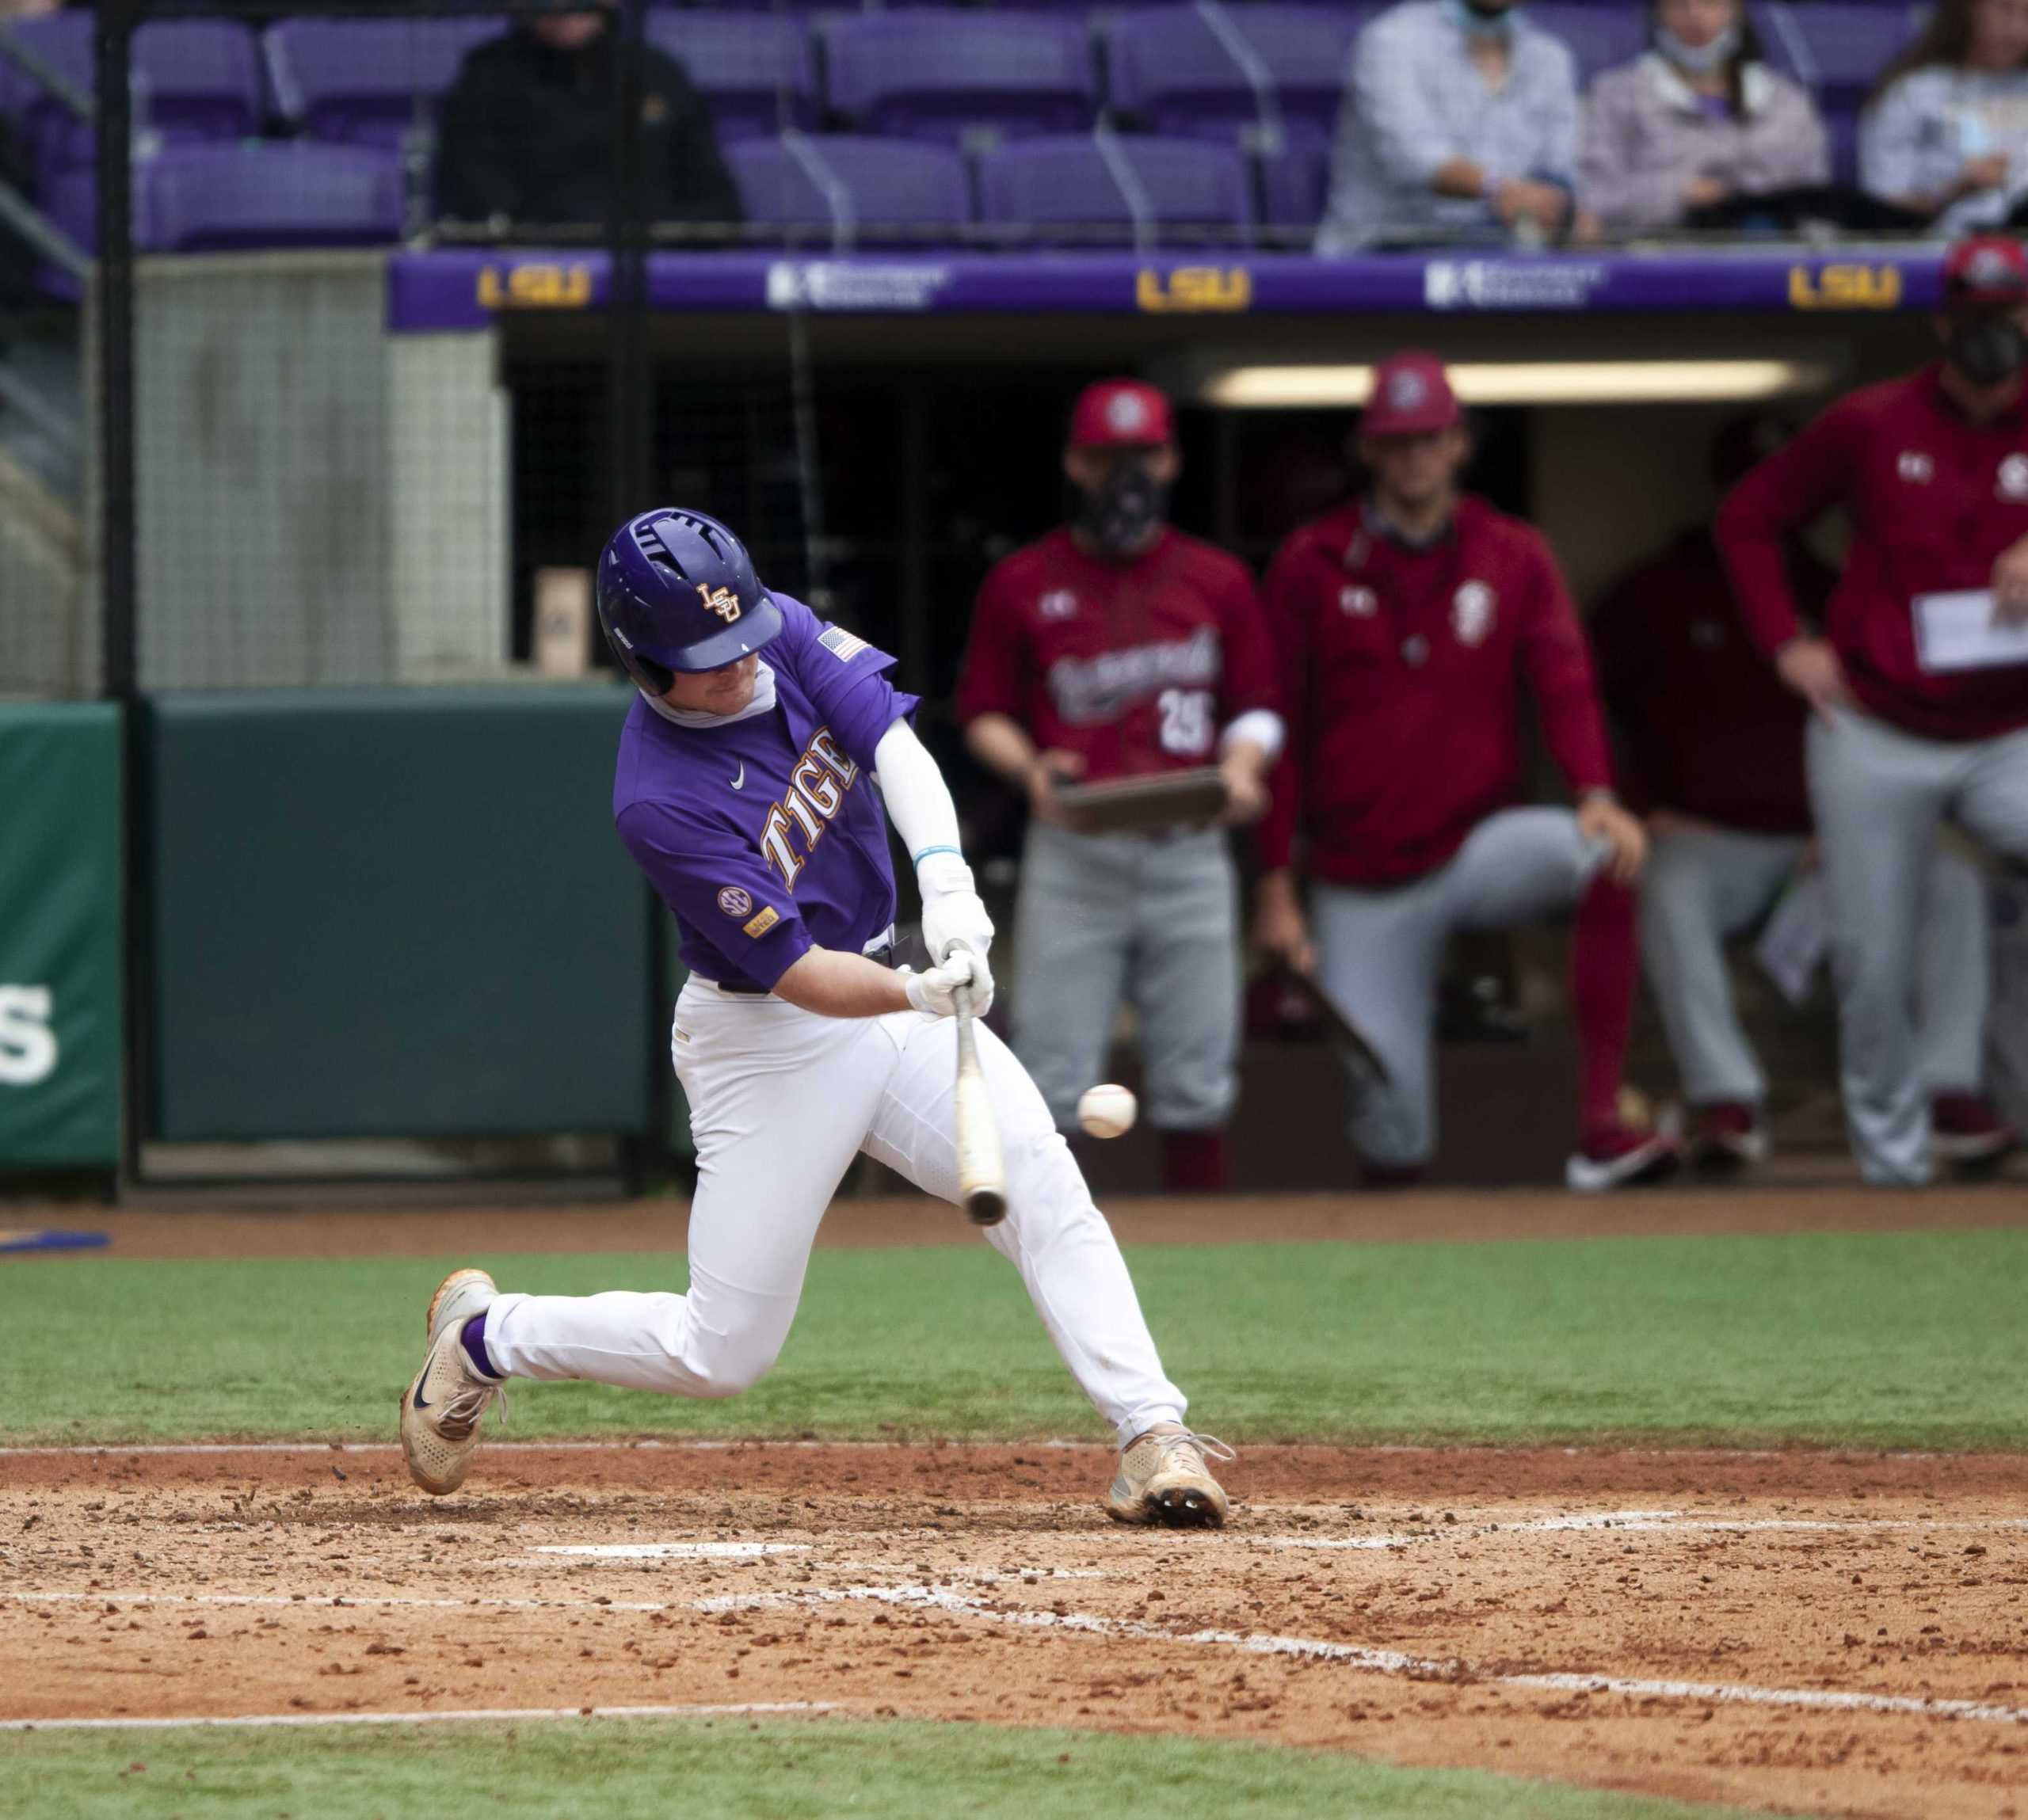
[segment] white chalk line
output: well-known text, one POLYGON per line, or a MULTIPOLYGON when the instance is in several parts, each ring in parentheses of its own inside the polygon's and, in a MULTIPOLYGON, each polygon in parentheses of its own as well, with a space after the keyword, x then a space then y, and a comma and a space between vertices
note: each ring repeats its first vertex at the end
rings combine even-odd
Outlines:
POLYGON ((1477 1540, 1494 1536, 1542 1533, 1726 1533, 1760 1532, 1861 1533, 1893 1532, 1999 1532, 2028 1530, 2028 1518, 1728 1518, 1665 1510, 1626 1510, 1530 1520, 1431 1526, 1412 1531, 1356 1537, 1229 1535, 1222 1538, 1227 1544, 1264 1548, 1329 1551, 1397 1550, 1431 1541, 1477 1540))
POLYGON ((1580 1693, 1607 1693, 1642 1700, 1692 1700, 1778 1708, 1879 1713, 2001 1723, 2028 1723, 2028 1709, 1969 1700, 1573 1673, 1498 1673, 1480 1670, 1459 1658, 1431 1658, 1347 1643, 1222 1630, 1177 1633, 1137 1620, 1074 1612, 997 1609, 974 1599, 926 1586, 862 1587, 726 1596, 696 1601, 700 1612, 720 1612, 867 1601, 940 1611, 1025 1628, 1051 1628, 1135 1640, 1233 1648, 1245 1653, 1330 1660, 1378 1674, 1469 1685, 1580 1693))
MULTIPOLYGON (((1050 1629, 1153 1643, 1228 1648, 1248 1654, 1333 1661, 1367 1673, 1464 1685, 1565 1692, 1614 1694, 1635 1700, 1679 1700, 2020 1723, 2028 1721, 2028 1709, 1971 1700, 1622 1677, 1583 1673, 1493 1673, 1477 1669, 1461 1658, 1425 1658, 1370 1647, 1283 1635, 1212 1629, 1179 1633, 1138 1620, 1095 1614, 995 1607, 979 1599, 926 1585, 818 1589, 711 1596, 685 1601, 634 1601, 577 1599, 428 1599, 403 1596, 298 1597, 290 1595, 125 1593, 115 1590, 52 1592, 0 1591, 0 1601, 25 1605, 100 1603, 112 1606, 183 1605, 346 1609, 566 1609, 606 1612, 726 1613, 868 1601, 937 1612, 1016 1627, 1050 1629)), ((51 1721, 6 1721, 0 1728, 16 1730, 51 1721)))
POLYGON ((0 1720, 0 1731, 138 1731, 491 1722, 513 1722, 580 1719, 683 1718, 827 1713, 838 1709, 831 1703, 790 1701, 608 1707, 281 1714, 179 1717, 110 1716, 0 1720))
POLYGON ((652 1543, 543 1544, 532 1546, 532 1554, 544 1556, 582 1557, 599 1559, 752 1559, 810 1552, 813 1544, 791 1543, 683 1541, 652 1543))
POLYGON ((0 1601, 31 1606, 41 1603, 83 1604, 101 1603, 110 1606, 193 1605, 227 1608, 264 1607, 324 1609, 376 1609, 539 1610, 557 1609, 656 1612, 696 1609, 692 1602, 576 1598, 446 1597, 360 1594, 319 1596, 238 1593, 181 1593, 96 1589, 85 1591, 0 1591, 0 1601))

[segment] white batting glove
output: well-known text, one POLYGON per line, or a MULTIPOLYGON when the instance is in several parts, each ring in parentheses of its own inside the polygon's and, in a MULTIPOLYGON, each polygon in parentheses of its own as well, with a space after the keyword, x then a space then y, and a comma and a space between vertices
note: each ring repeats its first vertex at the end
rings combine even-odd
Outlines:
POLYGON ((924 973, 908 975, 904 985, 909 1002, 918 1011, 938 1018, 947 1018, 955 1014, 955 992, 960 987, 970 986, 973 1015, 982 1017, 991 1007, 995 985, 984 957, 961 948, 952 953, 948 960, 924 973))
POLYGON ((989 951, 995 929, 976 890, 971 870, 959 855, 947 852, 928 855, 917 863, 917 873, 923 900, 922 933, 932 960, 941 965, 955 946, 964 946, 982 959, 989 951))

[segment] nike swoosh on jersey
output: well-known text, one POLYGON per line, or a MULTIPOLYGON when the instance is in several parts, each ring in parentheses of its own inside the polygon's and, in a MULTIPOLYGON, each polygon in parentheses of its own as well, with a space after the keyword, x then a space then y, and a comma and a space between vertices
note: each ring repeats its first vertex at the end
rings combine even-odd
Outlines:
POLYGON ((743 789, 745 780, 745 767, 742 761, 740 766, 738 775, 730 782, 730 787, 736 790, 743 789))

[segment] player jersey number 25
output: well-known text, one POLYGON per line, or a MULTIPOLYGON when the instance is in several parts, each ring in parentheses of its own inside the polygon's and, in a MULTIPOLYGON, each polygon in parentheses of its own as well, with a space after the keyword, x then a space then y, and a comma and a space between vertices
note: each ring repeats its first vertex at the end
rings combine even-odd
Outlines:
POLYGON ((1164 752, 1179 756, 1200 756, 1209 752, 1213 742, 1214 697, 1211 691, 1203 689, 1170 688, 1161 691, 1156 702, 1160 719, 1158 738, 1164 752))

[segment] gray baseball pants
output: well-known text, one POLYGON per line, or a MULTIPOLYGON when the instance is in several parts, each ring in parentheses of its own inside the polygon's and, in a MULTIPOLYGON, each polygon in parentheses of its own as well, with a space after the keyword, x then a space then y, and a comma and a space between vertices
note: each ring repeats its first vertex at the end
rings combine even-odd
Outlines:
MULTIPOLYGON (((1759 1105, 1767 1096, 1767 1082, 1739 1021, 1725 958, 1724 942, 1765 916, 1795 874, 1809 845, 1807 838, 1709 827, 1657 835, 1641 884, 1640 923, 1642 959, 1687 1099, 1694 1106, 1725 1102, 1759 1105)), ((1960 855, 1940 847, 1931 852, 1924 880, 1915 963, 1914 1063, 1924 1091, 1976 1091, 1980 1081, 1982 1036, 1988 997, 1988 939, 1984 882, 1977 868, 1960 855)))
POLYGON ((1949 743, 1921 739, 1858 713, 1839 710, 1829 718, 1813 717, 1805 739, 1809 782, 1824 862, 1832 923, 1832 963, 1839 1003, 1842 1083, 1850 1138, 1866 1179, 1877 1183, 1923 1183, 1932 1171, 1928 1097, 1920 1070, 1909 1007, 1925 882, 1938 824, 1947 816, 1976 838, 2015 859, 2028 859, 2028 729, 1974 742, 1949 743))
POLYGON ((1028 831, 1017 903, 1012 1019, 1014 1050, 1038 1086, 1059 1129, 1075 1129, 1077 1098, 1102 1079, 1115 1015, 1123 995, 1130 996, 1138 1015, 1149 1121, 1162 1131, 1206 1131, 1225 1124, 1236 1098, 1241 983, 1235 875, 1226 836, 1218 830, 1086 835, 1037 822, 1028 831))
POLYGON ((1449 863, 1416 881, 1390 889, 1355 889, 1320 881, 1313 889, 1313 916, 1321 983, 1333 1000, 1368 1039, 1391 1077, 1386 1087, 1363 1084, 1351 1096, 1348 1129, 1354 1146, 1366 1160, 1386 1168, 1413 1168, 1434 1152, 1437 1125, 1432 1077, 1435 985, 1447 939, 1454 930, 1505 927, 1569 910, 1584 896, 1603 857, 1602 849, 1584 840, 1571 810, 1535 806, 1498 812, 1479 824, 1449 863))

